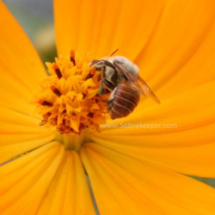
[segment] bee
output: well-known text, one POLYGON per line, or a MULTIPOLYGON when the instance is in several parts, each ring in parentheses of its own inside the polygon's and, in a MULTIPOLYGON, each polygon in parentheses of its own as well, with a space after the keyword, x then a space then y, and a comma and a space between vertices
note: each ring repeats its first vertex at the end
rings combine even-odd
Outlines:
POLYGON ((150 88, 146 83, 139 75, 139 70, 138 66, 126 58, 122 56, 113 56, 109 57, 105 57, 100 60, 94 60, 90 63, 91 67, 97 69, 95 70, 101 71, 101 82, 99 88, 99 96, 110 92, 110 96, 107 102, 109 112, 112 119, 122 118, 128 116, 137 106, 140 99, 140 95, 149 95, 156 101, 154 102, 160 103, 159 99, 156 96, 150 88))

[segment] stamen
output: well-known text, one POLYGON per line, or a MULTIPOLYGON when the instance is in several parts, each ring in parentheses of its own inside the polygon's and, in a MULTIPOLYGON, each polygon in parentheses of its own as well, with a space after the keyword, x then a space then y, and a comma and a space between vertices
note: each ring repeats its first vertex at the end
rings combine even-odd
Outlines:
POLYGON ((54 105, 50 102, 43 100, 39 100, 39 104, 43 105, 44 106, 50 106, 50 107, 54 105))
POLYGON ((51 90, 58 96, 60 97, 62 95, 60 91, 54 86, 51 86, 51 90))
POLYGON ((46 124, 47 122, 47 120, 43 119, 45 120, 42 120, 39 124, 39 126, 42 126, 46 124))
POLYGON ((76 119, 77 121, 77 117, 75 113, 72 113, 71 119, 75 121, 76 119))
POLYGON ((91 69, 87 76, 85 80, 86 80, 93 77, 96 71, 96 68, 92 68, 94 69, 91 69))
POLYGON ((53 69, 54 69, 56 74, 59 79, 63 78, 62 77, 62 74, 57 64, 55 63, 53 63, 53 69))
POLYGON ((93 118, 94 114, 95 113, 90 112, 88 115, 89 117, 93 118))
POLYGON ((45 118, 47 121, 50 115, 51 117, 51 113, 49 112, 43 115, 44 120, 45 118))
POLYGON ((75 56, 75 52, 72 50, 70 53, 70 61, 73 62, 74 66, 76 66, 75 56))
POLYGON ((82 99, 83 99, 87 96, 88 92, 88 91, 89 90, 85 89, 82 94, 83 95, 82 99))

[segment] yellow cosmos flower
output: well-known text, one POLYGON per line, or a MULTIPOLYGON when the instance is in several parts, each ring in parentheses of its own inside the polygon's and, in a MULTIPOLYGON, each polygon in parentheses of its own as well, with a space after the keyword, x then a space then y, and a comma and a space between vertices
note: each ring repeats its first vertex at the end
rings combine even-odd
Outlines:
POLYGON ((44 104, 44 98, 51 98, 52 105, 56 103, 56 109, 50 109, 52 116, 56 114, 69 123, 66 127, 59 126, 58 132, 52 131, 58 125, 55 117, 50 120, 44 116, 48 111, 39 109, 44 121, 34 115, 35 107, 31 102, 35 92, 41 91, 40 85, 44 86, 43 80, 47 78, 45 69, 33 47, 19 26, 4 5, 0 1, 0 30, 0 66, 1 70, 0 85, 0 113, 1 117, 0 154, 0 164, 16 157, 20 157, 0 167, 0 214, 43 215, 96 214, 87 180, 89 178, 95 200, 101 215, 117 214, 158 215, 186 214, 191 215, 215 215, 215 190, 211 187, 184 175, 192 175, 211 178, 215 178, 215 138, 214 134, 215 104, 215 10, 214 1, 206 0, 150 0, 89 1, 77 0, 55 0, 54 5, 57 49, 59 56, 55 64, 48 64, 49 72, 54 72, 40 96, 40 105, 44 104), (105 127, 99 132, 95 125, 103 123, 102 101, 92 109, 92 101, 96 94, 91 90, 96 88, 98 83, 91 78, 86 83, 83 79, 89 71, 85 60, 81 56, 77 57, 80 65, 75 67, 68 60, 71 49, 85 53, 90 53, 94 60, 111 54, 116 48, 120 48, 118 54, 128 58, 140 67, 140 74, 154 91, 161 101, 161 105, 157 105, 150 99, 142 100, 134 112, 127 117, 113 121, 107 118, 108 125, 122 123, 124 128, 105 127), (71 78, 71 82, 59 83, 56 78, 56 69, 66 68, 63 75, 71 78), (92 115, 88 109, 80 110, 87 107, 98 113, 96 119, 79 132, 81 123, 88 123, 92 115), (87 105, 81 106, 82 93, 88 94, 87 88, 91 93, 87 105), (63 115, 65 108, 70 108, 77 113, 66 120, 63 115), (61 90, 65 92, 64 100, 59 100, 56 86, 61 86, 61 90), (49 88, 56 94, 54 99, 46 93, 49 88), (66 87, 70 83, 74 84, 72 93, 66 87), (126 128, 130 123, 140 126, 138 128, 126 128), (39 124, 53 124, 55 127, 39 126, 39 124), (167 124, 178 125, 171 128, 165 128, 167 124), (73 99, 71 104, 66 95, 73 99), (141 124, 147 125, 141 129, 141 124))

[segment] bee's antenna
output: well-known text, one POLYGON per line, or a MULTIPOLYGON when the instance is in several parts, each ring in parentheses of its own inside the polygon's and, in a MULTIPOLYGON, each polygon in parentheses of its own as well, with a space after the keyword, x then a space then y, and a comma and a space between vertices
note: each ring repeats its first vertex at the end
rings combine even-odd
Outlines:
POLYGON ((110 57, 114 55, 119 49, 117 48, 110 56, 110 57))

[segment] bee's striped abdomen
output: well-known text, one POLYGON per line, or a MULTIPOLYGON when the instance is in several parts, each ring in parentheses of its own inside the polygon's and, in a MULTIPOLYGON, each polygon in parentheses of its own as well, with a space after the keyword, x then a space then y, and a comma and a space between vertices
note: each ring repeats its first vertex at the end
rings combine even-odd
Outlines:
POLYGON ((113 99, 109 100, 108 103, 108 110, 109 108, 111 118, 114 119, 118 118, 125 117, 131 113, 134 110, 138 103, 140 98, 140 95, 137 89, 133 87, 128 84, 127 84, 122 83, 118 85, 114 95, 113 94, 113 99))

